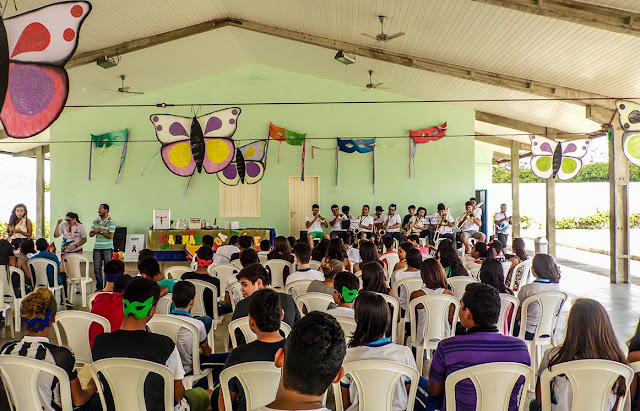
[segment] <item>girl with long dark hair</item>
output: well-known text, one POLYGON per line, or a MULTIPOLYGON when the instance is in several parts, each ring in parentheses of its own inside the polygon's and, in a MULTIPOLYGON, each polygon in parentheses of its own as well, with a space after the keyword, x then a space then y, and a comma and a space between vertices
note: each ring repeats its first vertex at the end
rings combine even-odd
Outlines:
POLYGON ((369 241, 359 241, 358 245, 361 261, 361 262, 354 264, 353 271, 354 269, 354 273, 360 271, 363 264, 370 262, 377 262, 381 264, 377 250, 376 246, 373 242, 369 241))
POLYGON ((10 243, 13 239, 20 238, 32 238, 33 232, 33 226, 31 220, 27 216, 27 207, 23 204, 17 204, 13 209, 7 227, 7 232, 9 236, 8 240, 10 243))
MULTIPOLYGON (((511 262, 511 266, 505 280, 505 284, 511 284, 511 279, 513 275, 513 271, 516 266, 520 263, 529 259, 525 249, 525 241, 521 238, 515 238, 512 243, 512 251, 515 253, 504 256, 511 262)), ((524 271, 521 271, 519 274, 518 272, 514 282, 514 290, 518 290, 521 282, 524 271)))

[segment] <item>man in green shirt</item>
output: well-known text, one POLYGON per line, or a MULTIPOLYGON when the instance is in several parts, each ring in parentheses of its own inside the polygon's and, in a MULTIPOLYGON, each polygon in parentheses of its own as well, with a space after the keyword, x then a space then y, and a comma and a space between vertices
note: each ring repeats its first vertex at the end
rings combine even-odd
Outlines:
POLYGON ((96 237, 93 251, 94 273, 96 280, 96 290, 103 290, 103 272, 102 265, 113 258, 113 240, 116 228, 116 225, 109 215, 109 208, 108 204, 100 204, 98 208, 98 213, 99 217, 94 220, 91 226, 90 237, 96 237))

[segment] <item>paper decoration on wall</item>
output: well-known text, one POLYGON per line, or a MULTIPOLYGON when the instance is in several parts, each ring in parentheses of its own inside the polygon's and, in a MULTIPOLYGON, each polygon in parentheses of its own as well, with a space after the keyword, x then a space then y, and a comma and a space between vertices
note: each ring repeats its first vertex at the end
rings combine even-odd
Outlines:
POLYGON ((3 21, 0 17, 0 107, 0 119, 7 134, 14 138, 28 138, 40 133, 49 127, 62 112, 68 96, 69 87, 68 76, 64 66, 73 55, 77 47, 80 27, 91 10, 91 3, 84 1, 71 1, 56 3, 9 18, 3 21))
POLYGON ((345 139, 337 138, 336 155, 336 185, 338 184, 339 170, 339 150, 348 153, 372 153, 372 172, 373 194, 375 194, 376 173, 375 172, 375 150, 376 140, 375 138, 369 139, 345 139))
POLYGON ((435 126, 417 131, 409 130, 409 133, 412 139, 409 142, 409 176, 411 179, 412 172, 412 168, 415 169, 415 155, 417 151, 417 144, 421 144, 439 140, 446 135, 447 121, 440 126, 435 126))
POLYGON ((125 130, 97 135, 91 134, 89 167, 89 181, 92 177, 92 160, 94 148, 102 148, 101 152, 104 153, 106 149, 112 146, 123 146, 115 184, 119 182, 120 176, 125 163, 128 151, 128 129, 125 130))
POLYGON ((590 140, 578 140, 562 142, 557 142, 543 137, 530 135, 532 156, 531 163, 531 169, 536 176, 542 179, 557 178, 561 180, 568 180, 578 174, 582 167, 582 163, 581 159, 587 152, 591 142, 590 140))
POLYGON ((624 131, 623 135, 622 146, 625 155, 630 162, 636 166, 640 166, 640 105, 631 101, 618 100, 616 103, 619 114, 619 122, 624 131))
POLYGON ((220 181, 227 185, 234 186, 240 183, 253 184, 261 180, 264 174, 265 168, 263 161, 265 157, 267 149, 267 140, 259 140, 236 149, 236 153, 233 161, 217 175, 220 181))
POLYGON ((294 145, 298 146, 302 145, 306 137, 306 133, 299 133, 276 126, 270 122, 269 129, 269 137, 281 142, 285 142, 290 145, 294 145))

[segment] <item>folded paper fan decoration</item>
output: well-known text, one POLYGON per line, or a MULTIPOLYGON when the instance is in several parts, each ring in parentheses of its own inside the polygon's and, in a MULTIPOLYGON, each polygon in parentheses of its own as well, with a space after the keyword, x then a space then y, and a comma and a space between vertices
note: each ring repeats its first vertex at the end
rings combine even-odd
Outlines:
POLYGON ((125 130, 97 135, 91 134, 89 167, 89 181, 92 177, 92 161, 94 148, 102 148, 102 153, 109 147, 122 145, 122 152, 116 179, 116 185, 118 182, 125 163, 128 151, 128 129, 125 130))
POLYGON ((631 101, 618 100, 616 103, 619 114, 619 122, 624 131, 622 145, 623 150, 628 160, 633 164, 640 167, 640 105, 631 101))
POLYGON ((413 130, 408 130, 412 139, 409 142, 409 176, 411 179, 412 172, 412 168, 415 169, 415 155, 417 151, 417 144, 421 144, 439 140, 443 137, 446 136, 447 122, 445 122, 441 125, 415 131, 413 130))
POLYGON ((0 102, 1 108, 0 119, 8 136, 15 138, 24 138, 31 137, 47 129, 58 117, 62 112, 68 96, 69 88, 68 76, 64 67, 77 49, 80 27, 91 10, 91 3, 84 1, 70 1, 56 3, 2 20, 0 16, 0 102))
POLYGON ((338 184, 339 170, 339 150, 348 153, 372 153, 372 174, 373 194, 375 194, 376 173, 375 170, 375 150, 376 138, 368 139, 345 139, 337 138, 336 153, 336 185, 338 184))
POLYGON ((557 142, 543 137, 530 135, 531 147, 531 151, 533 155, 531 159, 531 169, 536 176, 542 179, 557 178, 561 180, 569 180, 579 173, 582 167, 582 159, 586 154, 591 143, 589 139, 561 142, 557 142))

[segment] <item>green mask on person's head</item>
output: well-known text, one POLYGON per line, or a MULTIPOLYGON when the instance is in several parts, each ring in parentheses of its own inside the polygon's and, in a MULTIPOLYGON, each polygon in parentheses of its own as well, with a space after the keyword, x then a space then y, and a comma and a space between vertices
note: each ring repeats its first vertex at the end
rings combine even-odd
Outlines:
POLYGON ((343 286, 342 291, 342 298, 343 298, 345 302, 349 303, 353 302, 356 298, 358 294, 358 289, 350 290, 345 286, 343 286))
POLYGON ((143 302, 136 302, 138 301, 131 302, 126 299, 123 300, 123 312, 125 317, 129 315, 129 314, 133 314, 137 319, 141 319, 147 316, 152 308, 153 307, 154 299, 153 297, 149 297, 148 299, 143 302))

